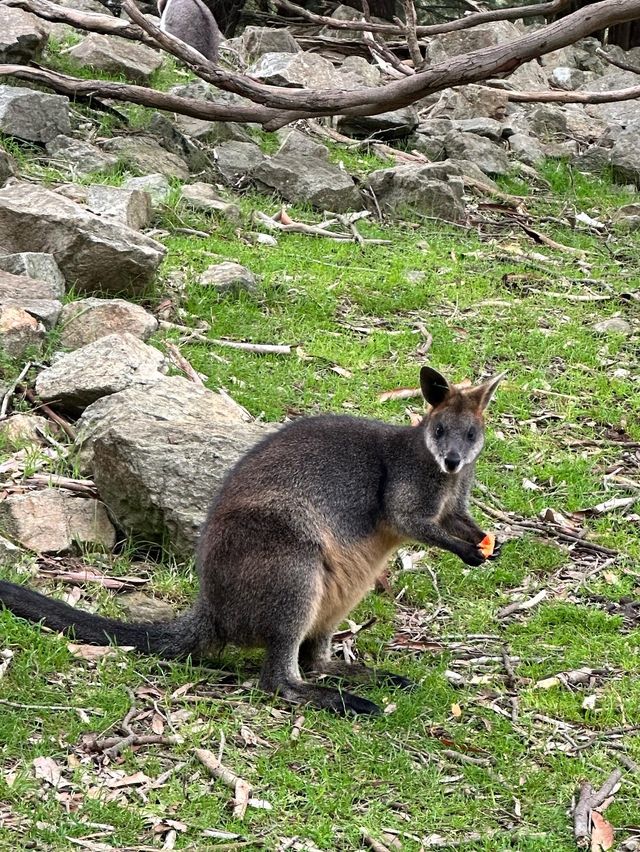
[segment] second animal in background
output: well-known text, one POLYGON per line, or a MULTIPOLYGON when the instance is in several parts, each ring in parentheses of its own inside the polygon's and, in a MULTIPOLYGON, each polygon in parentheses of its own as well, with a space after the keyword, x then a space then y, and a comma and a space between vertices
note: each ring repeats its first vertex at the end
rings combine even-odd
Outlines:
POLYGON ((195 49, 207 59, 213 62, 217 62, 219 47, 222 36, 216 21, 212 13, 202 0, 158 0, 158 9, 161 16, 160 26, 161 30, 178 38, 195 49))

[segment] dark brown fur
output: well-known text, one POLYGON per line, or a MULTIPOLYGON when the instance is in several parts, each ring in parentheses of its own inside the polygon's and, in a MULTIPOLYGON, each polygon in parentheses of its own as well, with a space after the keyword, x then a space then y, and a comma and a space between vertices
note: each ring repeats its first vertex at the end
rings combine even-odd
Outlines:
MULTIPOLYGON (((300 670, 369 678, 376 674, 364 668, 330 661, 331 635, 339 623, 373 586, 391 553, 403 542, 417 541, 447 549, 472 566, 485 561, 477 546, 485 534, 467 512, 475 461, 483 442, 482 414, 501 377, 474 389, 456 389, 434 370, 422 368, 422 390, 432 408, 418 427, 399 427, 364 419, 327 416, 297 420, 263 441, 238 462, 217 495, 202 530, 198 551, 200 593, 192 609, 172 623, 152 625, 125 624, 79 611, 20 586, 0 581, 0 601, 16 614, 58 630, 73 631, 80 640, 101 644, 107 638, 167 657, 203 656, 226 644, 266 649, 260 682, 264 690, 278 693, 285 699, 344 712, 378 713, 373 703, 349 693, 303 681, 300 670)), ((408 683, 401 677, 387 676, 402 686, 408 683)))

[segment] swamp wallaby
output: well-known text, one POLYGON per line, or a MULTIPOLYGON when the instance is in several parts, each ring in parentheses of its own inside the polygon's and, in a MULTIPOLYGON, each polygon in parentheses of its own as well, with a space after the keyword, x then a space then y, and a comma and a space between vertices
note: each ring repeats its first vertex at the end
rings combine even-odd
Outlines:
MULTIPOLYGON (((475 463, 484 443, 483 413, 503 376, 476 387, 456 388, 432 368, 424 367, 420 373, 422 393, 431 408, 418 427, 388 425, 382 422, 343 416, 322 416, 298 419, 260 442, 234 466, 213 503, 203 527, 198 549, 199 593, 193 608, 170 623, 129 624, 83 612, 14 583, 0 582, 0 603, 17 615, 59 631, 72 632, 77 639, 100 645, 110 640, 167 658, 203 657, 228 643, 246 647, 264 647, 266 654, 260 677, 261 688, 289 700, 341 712, 378 713, 376 704, 346 692, 303 681, 300 670, 361 679, 374 678, 376 673, 360 665, 347 665, 330 659, 331 636, 335 628, 372 587, 390 554, 403 542, 416 541, 450 550, 469 565, 478 566, 486 560, 478 546, 486 534, 467 513, 475 463)), ((410 685, 403 677, 383 675, 400 686, 410 685)))
POLYGON ((160 29, 178 38, 195 49, 207 59, 213 62, 217 61, 219 47, 222 37, 215 18, 203 0, 157 0, 158 10, 161 16, 160 29))

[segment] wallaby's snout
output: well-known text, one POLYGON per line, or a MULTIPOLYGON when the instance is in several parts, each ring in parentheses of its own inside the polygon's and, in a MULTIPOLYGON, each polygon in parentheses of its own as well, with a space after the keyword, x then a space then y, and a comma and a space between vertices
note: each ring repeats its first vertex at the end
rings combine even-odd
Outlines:
POLYGON ((462 459, 458 452, 450 452, 445 455, 444 460, 445 466, 449 472, 455 473, 461 465, 462 459))

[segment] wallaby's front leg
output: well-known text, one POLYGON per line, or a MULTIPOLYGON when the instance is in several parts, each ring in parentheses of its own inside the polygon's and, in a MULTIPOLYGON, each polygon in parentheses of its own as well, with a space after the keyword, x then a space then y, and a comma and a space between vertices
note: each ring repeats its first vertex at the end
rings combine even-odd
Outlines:
POLYGON ((440 522, 445 529, 454 536, 470 542, 474 544, 478 544, 482 541, 486 534, 466 511, 455 511, 450 515, 443 517, 440 522))
POLYGON ((423 518, 411 517, 401 531, 414 540, 439 547, 455 554, 465 563, 472 566, 479 566, 485 562, 485 558, 479 549, 477 544, 451 533, 438 521, 423 518))
POLYGON ((300 665, 305 673, 310 675, 321 674, 345 679, 353 682, 374 683, 385 681, 394 686, 405 689, 411 689, 415 685, 408 678, 371 667, 358 662, 349 663, 331 658, 331 634, 305 640, 300 649, 300 665))

